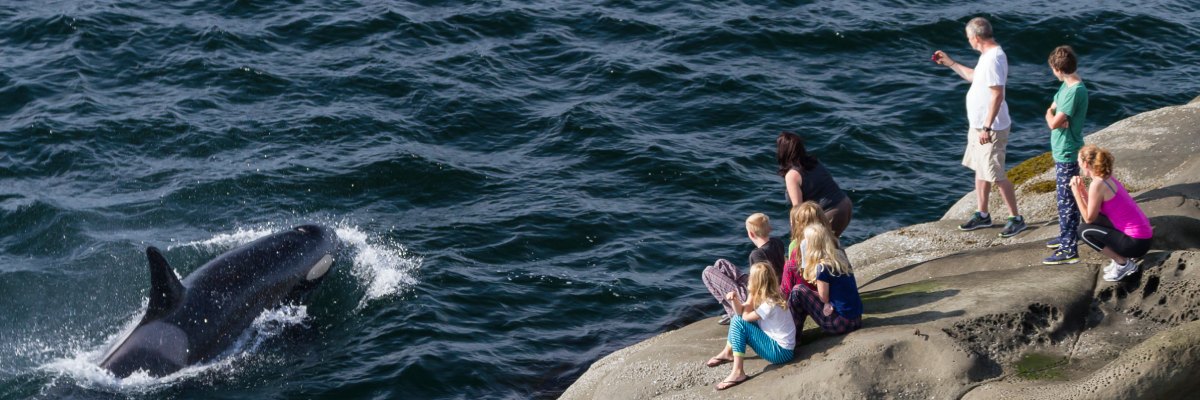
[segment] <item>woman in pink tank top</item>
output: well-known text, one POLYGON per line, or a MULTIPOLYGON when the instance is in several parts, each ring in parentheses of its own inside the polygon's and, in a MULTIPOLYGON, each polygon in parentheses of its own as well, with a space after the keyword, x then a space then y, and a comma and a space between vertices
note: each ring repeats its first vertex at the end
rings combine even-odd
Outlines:
POLYGON ((1148 219, 1120 182, 1112 176, 1114 158, 1110 152, 1094 145, 1087 145, 1080 150, 1078 162, 1083 175, 1091 178, 1091 183, 1085 186, 1082 175, 1072 178, 1070 186, 1084 222, 1079 228, 1079 236, 1086 244, 1112 259, 1112 263, 1104 269, 1104 280, 1116 282, 1136 272, 1138 267, 1133 259, 1145 255, 1150 249, 1153 231, 1148 219), (1097 220, 1100 214, 1107 217, 1111 225, 1097 220))

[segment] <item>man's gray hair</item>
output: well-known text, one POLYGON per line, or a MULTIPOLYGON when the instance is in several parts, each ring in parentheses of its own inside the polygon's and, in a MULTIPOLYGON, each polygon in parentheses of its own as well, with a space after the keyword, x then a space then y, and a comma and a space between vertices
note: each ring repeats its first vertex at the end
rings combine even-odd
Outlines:
POLYGON ((988 20, 982 17, 977 17, 972 19, 967 23, 966 28, 968 35, 982 39, 989 39, 993 38, 993 32, 992 27, 988 20))

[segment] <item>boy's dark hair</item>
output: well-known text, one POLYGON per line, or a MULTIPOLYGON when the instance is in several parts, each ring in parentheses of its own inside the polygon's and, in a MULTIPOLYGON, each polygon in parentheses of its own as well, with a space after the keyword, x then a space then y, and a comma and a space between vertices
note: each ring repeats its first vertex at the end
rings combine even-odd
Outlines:
POLYGON ((1075 53, 1071 47, 1066 45, 1062 45, 1054 49, 1050 54, 1048 58, 1049 65, 1060 72, 1066 74, 1072 74, 1076 72, 1077 68, 1077 59, 1075 53))

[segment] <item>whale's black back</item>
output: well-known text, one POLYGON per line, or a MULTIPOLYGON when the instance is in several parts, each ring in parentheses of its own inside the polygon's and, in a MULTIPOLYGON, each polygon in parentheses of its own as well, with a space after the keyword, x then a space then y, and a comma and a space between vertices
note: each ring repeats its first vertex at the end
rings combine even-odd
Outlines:
POLYGON ((317 264, 329 267, 337 246, 336 236, 331 229, 313 225, 306 225, 265 237, 227 252, 200 267, 183 280, 178 282, 163 259, 161 268, 155 269, 156 249, 149 249, 152 283, 150 305, 141 323, 109 356, 102 365, 120 376, 126 376, 139 366, 156 376, 164 375, 179 369, 181 355, 186 358, 185 365, 210 360, 224 352, 264 310, 301 298, 323 278, 324 271, 315 275, 311 272, 317 264))

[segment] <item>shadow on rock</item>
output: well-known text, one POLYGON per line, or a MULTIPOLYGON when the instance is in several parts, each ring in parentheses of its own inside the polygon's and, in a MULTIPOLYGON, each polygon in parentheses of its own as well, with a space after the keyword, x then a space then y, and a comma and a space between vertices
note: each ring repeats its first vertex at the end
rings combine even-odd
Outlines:
POLYGON ((1166 235, 1156 234, 1152 243, 1153 248, 1159 250, 1191 250, 1200 249, 1200 220, 1184 216, 1169 215, 1149 218, 1155 232, 1172 232, 1166 235))
POLYGON ((1133 199, 1139 203, 1149 202, 1166 198, 1177 197, 1181 196, 1190 199, 1200 199, 1200 182, 1195 183, 1191 183, 1174 185, 1151 190, 1141 193, 1133 199))
POLYGON ((868 317, 863 319, 863 327, 878 327, 898 325, 914 325, 952 317, 957 317, 965 315, 965 311, 961 310, 956 310, 951 312, 935 311, 926 311, 913 314, 900 315, 887 317, 868 317))

